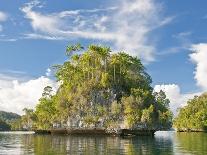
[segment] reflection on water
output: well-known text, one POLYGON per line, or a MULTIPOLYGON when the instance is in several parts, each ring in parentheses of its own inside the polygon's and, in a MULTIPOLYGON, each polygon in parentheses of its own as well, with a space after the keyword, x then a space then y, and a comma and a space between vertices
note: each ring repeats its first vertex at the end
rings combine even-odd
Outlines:
POLYGON ((177 133, 175 137, 175 143, 180 146, 182 147, 183 151, 183 152, 199 155, 207 155, 207 133, 177 133))
POLYGON ((7 154, 12 155, 23 154, 27 155, 31 154, 40 155, 62 155, 69 154, 76 155, 74 154, 85 155, 108 155, 106 154, 113 155, 119 154, 134 155, 138 154, 142 155, 147 154, 163 155, 184 154, 207 154, 207 133, 186 133, 164 132, 157 132, 155 137, 145 137, 123 138, 116 137, 94 136, 79 136, 43 135, 36 135, 32 133, 18 132, 9 132, 7 133, 0 133, 0 154, 7 154))

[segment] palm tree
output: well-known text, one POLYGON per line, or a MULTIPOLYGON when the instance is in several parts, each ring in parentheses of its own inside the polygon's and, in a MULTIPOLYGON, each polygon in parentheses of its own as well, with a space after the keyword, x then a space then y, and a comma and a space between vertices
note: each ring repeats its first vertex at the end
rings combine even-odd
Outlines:
POLYGON ((73 55, 75 51, 82 51, 80 50, 84 49, 79 42, 78 44, 74 45, 67 46, 66 51, 66 55, 69 56, 73 55))
POLYGON ((111 51, 109 47, 103 47, 99 54, 101 55, 102 59, 103 62, 104 60, 104 69, 106 73, 107 70, 107 60, 109 56, 110 52, 111 51))
POLYGON ((119 62, 119 58, 117 54, 113 54, 111 58, 111 63, 113 66, 113 72, 114 82, 116 82, 116 66, 118 63, 119 62))

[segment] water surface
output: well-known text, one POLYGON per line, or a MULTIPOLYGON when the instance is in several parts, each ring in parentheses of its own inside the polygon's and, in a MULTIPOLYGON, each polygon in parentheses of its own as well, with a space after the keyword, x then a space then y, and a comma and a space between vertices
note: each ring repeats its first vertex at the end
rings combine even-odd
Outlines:
POLYGON ((79 155, 117 155, 121 154, 132 155, 154 155, 192 155, 207 155, 207 133, 187 133, 165 132, 156 132, 155 137, 144 137, 124 138, 116 137, 94 136, 80 136, 46 135, 36 135, 32 132, 0 132, 0 155, 17 155, 21 154, 26 155, 66 155, 64 154, 79 155))

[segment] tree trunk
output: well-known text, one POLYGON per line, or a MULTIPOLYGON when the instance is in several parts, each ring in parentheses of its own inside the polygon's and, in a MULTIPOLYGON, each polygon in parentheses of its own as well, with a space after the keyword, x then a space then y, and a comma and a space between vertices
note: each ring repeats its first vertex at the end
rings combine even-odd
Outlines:
POLYGON ((116 74, 115 71, 116 71, 115 64, 114 65, 114 83, 116 79, 115 74, 116 74))
POLYGON ((106 58, 105 57, 104 61, 105 73, 106 71, 106 64, 107 66, 106 62, 106 58))

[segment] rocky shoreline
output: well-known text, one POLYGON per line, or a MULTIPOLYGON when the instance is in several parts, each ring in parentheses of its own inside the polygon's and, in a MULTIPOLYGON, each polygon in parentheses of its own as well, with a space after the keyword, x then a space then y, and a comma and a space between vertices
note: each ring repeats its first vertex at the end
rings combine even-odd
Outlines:
POLYGON ((96 129, 80 129, 76 128, 78 129, 59 129, 41 130, 34 130, 35 134, 56 134, 73 135, 100 135, 117 136, 154 136, 155 130, 140 130, 126 129, 114 130, 96 129))

